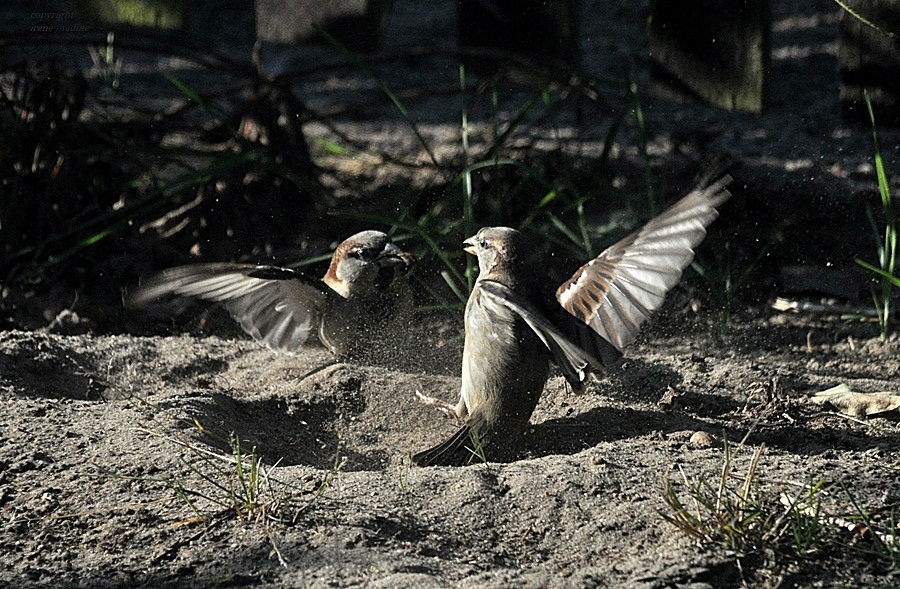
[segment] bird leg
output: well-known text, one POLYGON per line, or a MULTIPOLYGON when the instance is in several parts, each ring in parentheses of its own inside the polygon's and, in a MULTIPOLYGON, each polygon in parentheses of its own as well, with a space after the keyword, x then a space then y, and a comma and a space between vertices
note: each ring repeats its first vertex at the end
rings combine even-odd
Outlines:
POLYGON ((456 406, 439 398, 425 395, 416 388, 416 400, 421 403, 435 408, 445 414, 451 417, 456 417, 456 406))
POLYGON ((318 366, 301 376, 298 380, 302 381, 303 380, 328 368, 342 364, 337 360, 332 360, 318 366))

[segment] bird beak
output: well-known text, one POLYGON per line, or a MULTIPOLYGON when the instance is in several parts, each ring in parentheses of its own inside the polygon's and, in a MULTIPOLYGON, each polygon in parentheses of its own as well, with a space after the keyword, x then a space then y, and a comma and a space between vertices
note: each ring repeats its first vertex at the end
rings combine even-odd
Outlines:
POLYGON ((415 260, 414 256, 411 254, 403 251, 396 245, 390 242, 377 257, 377 261, 381 266, 400 264, 408 269, 412 265, 415 260))
POLYGON ((473 255, 477 255, 477 244, 474 236, 463 241, 463 246, 464 244, 463 250, 473 255))

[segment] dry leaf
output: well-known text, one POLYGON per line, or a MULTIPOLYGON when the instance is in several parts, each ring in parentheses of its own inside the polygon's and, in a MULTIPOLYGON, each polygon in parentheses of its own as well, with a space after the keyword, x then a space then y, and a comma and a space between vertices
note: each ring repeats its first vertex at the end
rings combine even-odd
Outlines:
POLYGON ((842 384, 817 393, 811 397, 811 401, 819 405, 827 404, 836 408, 839 412, 856 417, 864 417, 897 410, 900 406, 900 395, 888 392, 865 393, 852 391, 847 384, 842 384))

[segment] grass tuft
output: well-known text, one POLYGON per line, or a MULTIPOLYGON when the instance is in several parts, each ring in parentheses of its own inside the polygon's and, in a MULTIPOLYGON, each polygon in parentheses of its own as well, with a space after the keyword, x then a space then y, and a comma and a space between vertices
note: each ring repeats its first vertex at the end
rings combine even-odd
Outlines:
POLYGON ((888 338, 892 322, 891 311, 891 302, 894 287, 900 287, 900 278, 896 271, 898 233, 891 192, 884 164, 872 106, 868 93, 865 91, 864 95, 872 126, 875 166, 885 223, 883 239, 872 214, 871 209, 867 207, 867 213, 876 238, 878 261, 878 267, 859 258, 855 260, 859 265, 873 273, 880 280, 880 290, 873 290, 872 295, 876 310, 882 339, 888 338))
POLYGON ((744 446, 744 441, 733 449, 726 439, 724 461, 718 478, 713 481, 700 476, 692 482, 679 466, 682 481, 686 491, 687 499, 683 501, 681 494, 667 472, 664 477, 664 488, 663 499, 672 512, 663 514, 664 518, 690 537, 703 544, 719 544, 727 549, 742 552, 754 551, 762 547, 765 541, 777 533, 777 515, 765 502, 759 488, 759 461, 765 446, 760 446, 755 450, 745 471, 742 475, 736 473, 734 460, 744 446))
POLYGON ((673 481, 668 470, 663 477, 663 500, 669 510, 662 517, 700 545, 707 547, 719 547, 738 557, 759 556, 775 560, 789 567, 814 566, 817 560, 841 558, 846 566, 879 571, 891 576, 900 573, 900 531, 897 526, 896 506, 889 507, 887 513, 866 510, 843 481, 838 482, 843 494, 830 493, 834 486, 819 480, 806 484, 778 480, 778 486, 800 487, 793 493, 768 491, 776 481, 764 481, 760 466, 765 446, 757 447, 743 470, 737 469, 735 460, 746 444, 746 438, 734 449, 726 441, 723 464, 718 477, 711 480, 702 476, 692 478, 679 466, 680 482, 673 481))
MULTIPOLYGON (((259 524, 280 523, 293 523, 319 499, 327 488, 334 470, 325 476, 311 498, 307 496, 309 492, 279 480, 273 474, 278 464, 266 465, 254 446, 248 451, 237 435, 231 434, 227 440, 231 455, 223 455, 200 448, 183 439, 175 442, 189 451, 187 459, 182 459, 191 473, 200 484, 191 484, 182 479, 171 479, 171 485, 177 497, 186 503, 199 519, 210 522, 224 513, 231 513, 242 522, 259 524), (303 494, 304 498, 299 500, 297 494, 303 494), (210 514, 210 506, 215 512, 210 514)), ((206 435, 219 439, 195 420, 196 427, 206 435)))

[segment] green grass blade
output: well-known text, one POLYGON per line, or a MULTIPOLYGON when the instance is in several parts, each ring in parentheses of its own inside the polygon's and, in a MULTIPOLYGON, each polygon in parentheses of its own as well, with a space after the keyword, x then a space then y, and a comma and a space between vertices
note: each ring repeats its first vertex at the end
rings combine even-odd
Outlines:
POLYGON ((206 102, 200 95, 175 76, 167 72, 163 72, 162 75, 183 94, 189 99, 201 106, 206 107, 206 102))
POLYGON ((873 265, 868 263, 861 259, 857 258, 854 260, 859 265, 891 283, 895 286, 900 287, 900 277, 891 274, 873 265))
POLYGON ((842 0, 834 0, 840 7, 852 16, 867 26, 874 29, 889 38, 896 38, 898 35, 881 27, 864 17, 859 13, 851 8, 847 3, 842 0))
POLYGON ((435 167, 440 167, 436 157, 430 145, 422 134, 417 123, 413 119, 408 110, 399 98, 375 72, 365 65, 357 53, 352 51, 320 25, 314 24, 314 29, 330 44, 337 49, 365 74, 374 81, 394 105, 403 118, 408 124, 418 140, 425 150, 435 167))

